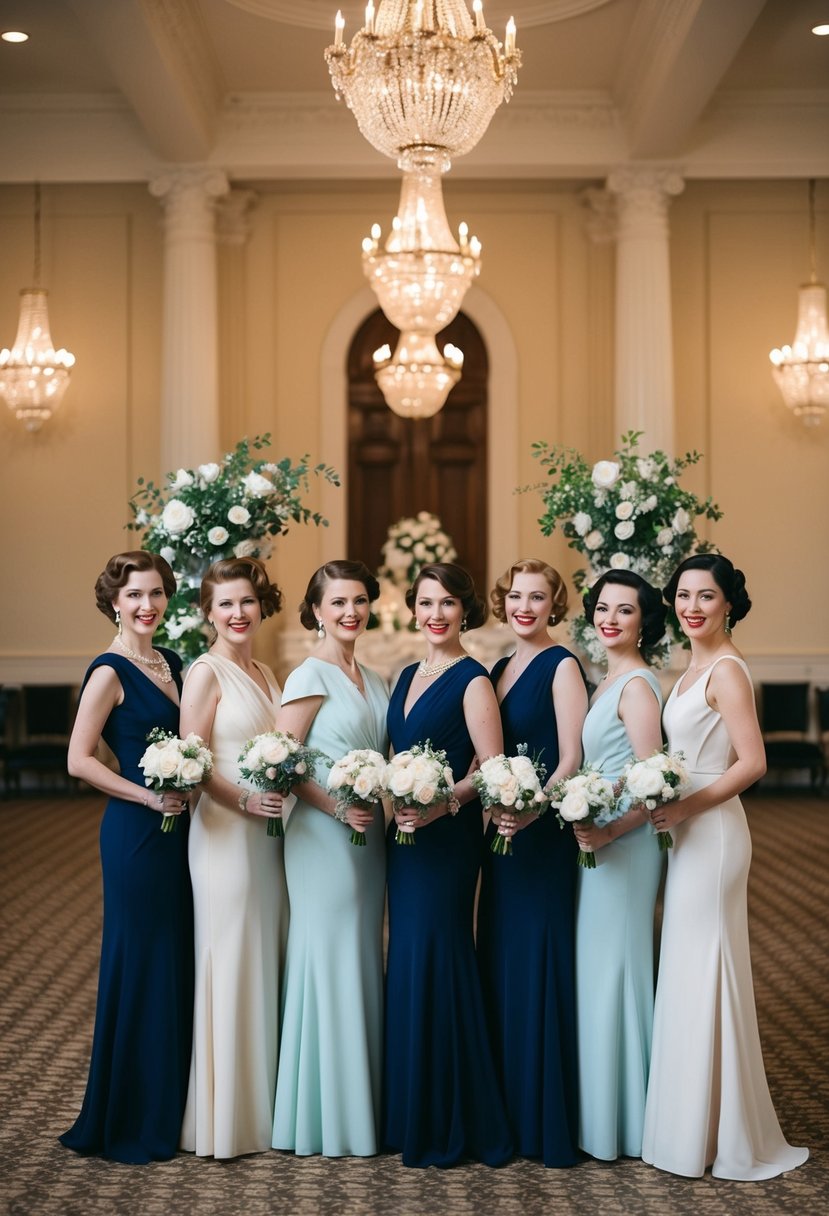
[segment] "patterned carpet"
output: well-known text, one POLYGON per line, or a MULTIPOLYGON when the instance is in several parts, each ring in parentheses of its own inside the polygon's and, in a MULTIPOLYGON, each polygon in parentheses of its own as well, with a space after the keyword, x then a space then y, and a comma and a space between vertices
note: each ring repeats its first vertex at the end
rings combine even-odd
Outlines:
POLYGON ((497 1172, 475 1164, 445 1172, 404 1170, 396 1157, 335 1161, 273 1153, 220 1164, 182 1156, 171 1162, 139 1167, 78 1158, 56 1142, 77 1114, 85 1082, 94 1006, 100 927, 97 831, 102 802, 96 798, 31 799, 0 803, 2 931, 0 938, 3 1001, 0 1016, 0 1212, 21 1216, 84 1216, 101 1213, 123 1216, 224 1216, 234 1213, 292 1216, 404 1216, 498 1212, 498 1216, 585 1213, 630 1216, 763 1216, 783 1212, 801 1216, 829 1212, 829 1026, 825 857, 829 854, 829 800, 754 796, 747 803, 755 850, 750 891, 753 954, 761 1030, 771 1090, 788 1140, 811 1147, 812 1157, 802 1169, 762 1184, 673 1178, 632 1160, 609 1164, 588 1161, 570 1171, 552 1171, 522 1159, 497 1172))

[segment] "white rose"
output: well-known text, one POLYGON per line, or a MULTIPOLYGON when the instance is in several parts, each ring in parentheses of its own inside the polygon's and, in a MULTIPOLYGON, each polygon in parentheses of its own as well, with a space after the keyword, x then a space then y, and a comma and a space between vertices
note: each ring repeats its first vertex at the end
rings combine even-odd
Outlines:
POLYGON ((401 798, 411 793, 413 786, 413 779, 408 769, 403 768, 399 768, 393 771, 389 784, 390 791, 393 797, 397 798, 401 798))
POLYGON ((618 463, 611 461, 599 461, 593 467, 591 476, 594 485, 601 489, 608 489, 612 487, 618 479, 620 470, 618 463))
POLYGON ((422 560, 427 556, 427 549, 425 545, 422 541, 418 541, 414 546, 413 551, 415 557, 422 560))
POLYGON ((424 806, 428 806, 435 801, 437 793, 436 786, 426 781, 415 788, 414 797, 417 802, 424 806))
POLYGON ((634 481, 629 481, 621 484, 619 488, 619 492, 622 499, 635 499, 638 495, 638 484, 634 481))
POLYGON ((228 510, 227 517, 230 522, 236 525, 245 525, 250 519, 250 513, 247 508, 240 505, 234 505, 228 510))
POLYGON ((635 798, 640 799, 655 797, 660 794, 663 784, 662 776, 657 770, 651 769, 646 766, 637 766, 631 773, 627 780, 627 786, 629 791, 635 798))
POLYGON ((201 763, 197 758, 187 757, 182 760, 179 774, 182 782, 188 785, 193 785, 198 783, 202 779, 203 773, 203 767, 201 763))
POLYGON ((611 555, 609 564, 612 569, 626 570, 630 568, 630 559, 625 553, 618 551, 611 555))
POLYGON ((297 761, 294 766, 294 770, 295 774, 300 775, 304 774, 307 769, 307 764, 303 761, 297 761))
POLYGON ((663 802, 672 801, 676 796, 676 792, 672 786, 665 784, 660 792, 660 797, 663 802))
POLYGON ((152 780, 159 776, 158 762, 160 749, 157 745, 151 745, 145 752, 140 761, 140 765, 145 775, 146 784, 150 784, 152 780))
POLYGON ((160 778, 165 780, 174 776, 178 771, 180 759, 180 755, 176 744, 170 744, 160 748, 157 762, 158 768, 158 774, 160 778))
POLYGON ((147 511, 141 508, 136 515, 136 524, 141 527, 145 527, 149 523, 150 517, 147 511))
POLYGON ((228 539, 229 534, 225 528, 221 526, 215 526, 208 531, 208 541, 213 545, 219 546, 225 544, 228 539))
POLYGON ((166 546, 161 548, 159 555, 169 564, 172 565, 176 556, 175 550, 168 546, 166 546))
POLYGON ((656 537, 656 544, 661 547, 668 546, 672 543, 674 535, 672 527, 661 528, 656 537))
POLYGON ((565 796, 558 810, 562 818, 569 822, 576 822, 587 817, 590 809, 590 805, 586 796, 581 790, 571 790, 565 796))
POLYGON ((573 518, 572 522, 577 535, 584 537, 590 530, 592 526, 592 519, 586 512, 578 512, 573 518))
POLYGON ((653 477, 655 470, 655 466, 653 460, 649 458, 637 458, 637 469, 641 478, 648 480, 653 477))
POLYGON ((356 796, 363 799, 367 799, 372 796, 374 788, 374 776, 371 769, 366 769, 356 776, 353 785, 354 792, 356 796))
POLYGON ((175 491, 188 487, 193 485, 195 480, 192 474, 184 468, 179 468, 176 473, 170 488, 175 491))
POLYGON ((688 530, 690 523, 690 517, 688 513, 684 508, 680 507, 676 511, 672 520, 672 528, 678 534, 682 534, 688 530))
POLYGON ((616 518, 620 520, 629 520, 633 514, 635 509, 632 502, 626 500, 619 503, 616 508, 615 511, 616 518))
POLYGON ((272 481, 255 472, 250 472, 243 480, 243 484, 248 495, 255 498, 262 498, 267 496, 275 491, 275 487, 272 481))
POLYGON ((634 535, 635 529, 634 523, 630 520, 624 520, 616 525, 614 529, 615 536, 620 540, 625 540, 629 539, 634 535))
POLYGON ((594 529, 584 537, 584 541, 586 549, 595 550, 600 548, 604 541, 603 535, 598 529, 594 529))
POLYGON ((674 480, 673 476, 669 476, 663 479, 666 486, 670 486, 674 484, 674 480))
POLYGON ((285 743, 278 739, 269 739, 262 742, 261 749, 262 759, 268 764, 279 764, 288 758, 289 750, 285 743))
POLYGON ((640 512, 649 512, 655 509, 657 505, 657 497, 654 495, 649 495, 640 506, 640 512))
POLYGON ((202 481, 206 484, 211 484, 217 480, 221 471, 220 465, 216 463, 209 463, 198 466, 198 472, 202 481))
POLYGON ((249 539, 245 539, 237 543, 233 551, 235 556, 238 558, 255 556, 257 551, 257 547, 255 543, 249 539))
POLYGON ((165 506, 162 512, 161 521, 163 529, 171 535, 182 535, 194 524, 195 516, 193 509, 178 498, 173 498, 165 506))

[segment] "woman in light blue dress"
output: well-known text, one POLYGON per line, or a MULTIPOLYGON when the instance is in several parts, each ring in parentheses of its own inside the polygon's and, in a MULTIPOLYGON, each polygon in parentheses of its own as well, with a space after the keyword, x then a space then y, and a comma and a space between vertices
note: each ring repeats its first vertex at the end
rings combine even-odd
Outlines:
MULTIPOLYGON (((344 824, 335 818, 336 803, 325 787, 329 765, 318 760, 314 780, 301 785, 285 829, 285 867, 291 912, 282 1000, 281 1037, 272 1145, 301 1155, 370 1156, 378 1151, 382 1071, 383 984, 382 948, 385 878, 384 819, 380 803, 370 810, 351 809, 344 824), (351 828, 365 832, 365 848, 350 842, 351 828)), ((299 614, 303 626, 317 631, 322 643, 286 680, 276 725, 323 752, 332 763, 353 749, 373 749, 386 755, 388 689, 380 676, 356 662, 353 643, 366 627, 371 603, 380 594, 376 579, 361 562, 333 561, 320 568, 311 579, 299 614)))
MULTIPOLYGON (((576 933, 576 991, 580 1106, 579 1145, 585 1152, 604 1160, 641 1155, 644 1112, 651 1045, 654 995, 653 917, 663 858, 643 807, 636 806, 605 826, 574 827, 580 848, 596 851, 596 868, 578 873, 576 933)), ((627 571, 609 571, 594 584, 585 600, 585 613, 606 650, 608 669, 593 697, 583 729, 584 759, 607 778, 616 782, 629 759, 649 756, 661 748, 661 696, 658 682, 642 655, 664 635, 664 610, 659 593, 639 576, 627 571)))

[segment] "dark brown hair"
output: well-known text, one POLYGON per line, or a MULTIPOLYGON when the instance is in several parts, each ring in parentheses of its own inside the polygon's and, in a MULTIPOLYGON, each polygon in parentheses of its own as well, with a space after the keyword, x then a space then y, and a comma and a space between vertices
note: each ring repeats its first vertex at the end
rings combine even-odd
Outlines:
POLYGON ((121 553, 111 557, 96 581, 95 588, 96 605, 100 611, 114 623, 116 619, 115 611, 112 601, 117 597, 118 591, 126 585, 132 573, 153 570, 159 575, 166 596, 169 600, 176 591, 176 581, 171 567, 161 556, 148 551, 140 550, 121 553))
POLYGON ((280 611, 282 604, 282 594, 277 585, 271 582, 265 566, 260 560, 250 557, 233 558, 217 560, 207 570, 202 580, 200 592, 200 604, 202 613, 206 619, 211 606, 214 593, 218 585, 245 578, 250 583, 259 602, 263 619, 280 611))
POLYGON ((471 630, 479 627, 485 623, 488 615, 488 609, 485 602, 478 594, 472 577, 464 568, 452 563, 432 563, 421 568, 413 585, 406 593, 406 603, 410 610, 414 612, 419 586, 424 579, 434 579, 444 588, 447 593, 461 601, 466 628, 471 630))
POLYGON ((587 591, 584 598, 584 616, 592 626, 595 610, 601 598, 604 587, 608 585, 618 585, 635 591, 642 618, 641 631, 641 643, 643 655, 647 660, 651 651, 658 647, 664 636, 666 612, 660 592, 637 573, 631 571, 610 569, 603 574, 587 591))
POLYGON ((548 584, 552 599, 551 614, 548 620, 548 625, 553 625, 562 620, 567 612, 568 594, 566 586, 560 574, 547 563, 540 559, 519 559, 498 578, 490 596, 494 618, 501 622, 506 622, 505 602, 506 596, 511 589, 516 574, 524 573, 542 575, 548 584))
POLYGON ((316 570, 309 581, 304 598, 299 608, 300 622, 307 630, 317 630, 318 623, 314 608, 320 606, 327 585, 331 580, 340 579, 361 582, 371 603, 379 597, 380 591, 378 580, 362 561, 356 560, 341 559, 328 562, 316 570))

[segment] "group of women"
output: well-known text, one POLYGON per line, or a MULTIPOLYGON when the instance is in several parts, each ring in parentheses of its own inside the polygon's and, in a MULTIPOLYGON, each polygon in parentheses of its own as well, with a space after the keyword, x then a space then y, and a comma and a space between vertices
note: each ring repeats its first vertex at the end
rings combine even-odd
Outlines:
POLYGON ((633 572, 609 571, 587 593, 584 609, 607 653, 607 672, 591 695, 578 659, 548 636, 568 607, 563 579, 542 560, 517 561, 498 581, 491 595, 494 613, 514 634, 515 649, 489 672, 464 650, 463 634, 482 625, 488 612, 466 570, 446 563, 423 567, 406 598, 426 645, 424 659, 402 671, 393 689, 355 658, 355 641, 367 626, 378 583, 362 562, 333 561, 315 571, 300 609, 301 623, 319 634, 314 653, 289 675, 283 691, 252 654, 254 635, 282 598, 259 561, 246 558, 216 562, 202 582, 201 605, 215 639, 182 680, 179 660, 151 645, 175 582, 167 564, 153 553, 133 552, 112 557, 95 588, 99 608, 118 625, 118 635, 87 672, 70 749, 70 771, 109 795, 101 829, 105 925, 92 1059, 82 1113, 62 1142, 76 1151, 133 1163, 172 1157, 178 1148, 221 1159, 273 1148, 332 1157, 400 1153, 404 1166, 447 1166, 472 1158, 496 1167, 517 1154, 566 1168, 586 1153, 605 1160, 631 1155, 680 1175, 764 1179, 800 1165, 809 1153, 784 1141, 765 1080, 753 995, 745 910, 750 839, 739 796, 765 765, 748 672, 731 639, 731 627, 750 607, 742 574, 720 555, 696 555, 680 565, 664 592, 690 642, 690 663, 662 712, 660 687, 647 660, 665 630, 663 596, 633 572), (426 742, 444 750, 455 779, 452 797, 424 814, 403 806, 386 829, 383 808, 340 810, 327 788, 325 760, 296 791, 282 842, 267 835, 265 820, 288 809, 279 794, 252 792, 240 779, 237 759, 245 741, 276 725, 334 761, 356 747, 395 753, 426 742), (650 812, 635 804, 609 823, 561 831, 552 811, 538 817, 495 806, 487 830, 471 776, 482 759, 526 745, 553 783, 589 763, 615 782, 629 758, 649 756, 663 745, 663 723, 671 751, 683 750, 694 782, 688 796, 650 812), (189 818, 186 795, 147 791, 137 766, 149 729, 158 725, 207 739, 215 762, 189 818), (661 870, 656 831, 672 832, 655 1003, 653 916, 661 870), (495 856, 487 846, 497 831, 511 839, 512 856, 495 856), (95 756, 102 736, 120 762, 116 773, 95 756), (179 815, 178 832, 160 832, 160 813, 179 815), (595 852, 595 869, 578 870, 577 849, 595 852), (388 892, 388 951, 384 980, 382 930, 388 892), (413 836, 410 848, 394 842, 398 826, 413 836), (352 845, 349 828, 365 833, 366 848, 352 845))

